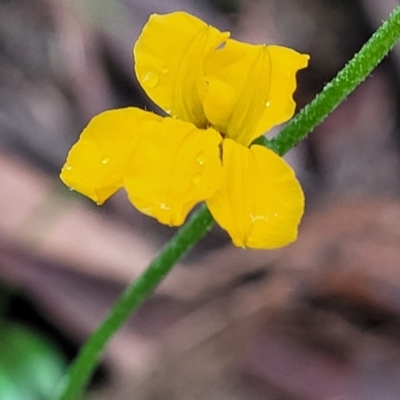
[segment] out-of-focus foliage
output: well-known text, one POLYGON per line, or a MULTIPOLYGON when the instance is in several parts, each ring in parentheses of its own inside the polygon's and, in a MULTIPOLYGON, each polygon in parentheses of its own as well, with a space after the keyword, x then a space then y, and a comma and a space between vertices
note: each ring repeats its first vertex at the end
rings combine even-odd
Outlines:
POLYGON ((23 326, 10 323, 1 323, 0 328, 0 400, 41 400, 50 398, 55 386, 60 380, 66 368, 66 363, 64 359, 60 354, 48 341, 40 335, 23 326))

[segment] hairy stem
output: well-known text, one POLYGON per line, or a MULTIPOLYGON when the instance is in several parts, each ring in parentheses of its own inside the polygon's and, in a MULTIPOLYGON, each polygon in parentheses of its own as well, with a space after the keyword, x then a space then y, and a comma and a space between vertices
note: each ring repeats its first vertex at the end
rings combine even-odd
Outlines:
POLYGON ((64 400, 71 400, 79 397, 91 376, 108 341, 134 311, 139 307, 182 256, 190 250, 207 232, 213 226, 213 218, 205 205, 201 205, 193 214, 184 226, 180 229, 141 275, 126 289, 113 306, 107 317, 89 338, 70 368, 68 375, 62 384, 57 399, 64 400))
POLYGON ((270 148, 280 155, 284 154, 299 143, 303 139, 333 111, 359 84, 363 82, 394 46, 400 37, 400 7, 397 7, 388 18, 378 29, 369 40, 361 49, 346 65, 336 76, 332 81, 328 83, 320 93, 292 119, 280 133, 271 140, 262 137, 255 140, 254 143, 262 144, 270 148))

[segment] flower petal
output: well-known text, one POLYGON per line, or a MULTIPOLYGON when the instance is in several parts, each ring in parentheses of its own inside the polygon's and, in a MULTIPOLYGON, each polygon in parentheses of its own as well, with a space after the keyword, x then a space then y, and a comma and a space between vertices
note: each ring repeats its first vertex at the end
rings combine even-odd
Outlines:
POLYGON ((297 86, 296 74, 298 70, 306 68, 308 64, 309 55, 301 54, 289 48, 278 46, 267 46, 271 60, 271 67, 269 95, 267 99, 262 117, 256 129, 251 141, 255 139, 271 129, 272 127, 287 121, 293 116, 296 106, 293 96, 297 86))
POLYGON ((172 226, 178 226, 182 224, 190 210, 199 202, 211 197, 220 185, 222 177, 222 169, 219 152, 219 146, 222 140, 218 132, 212 129, 202 130, 196 128, 193 124, 170 118, 165 118, 161 124, 148 124, 136 145, 132 160, 124 182, 130 200, 137 209, 147 215, 152 216, 162 223, 172 226))
POLYGON ((224 48, 216 51, 207 58, 205 65, 204 72, 208 87, 203 98, 203 103, 205 114, 212 125, 229 137, 247 146, 256 138, 272 127, 289 119, 294 114, 295 106, 292 96, 296 86, 296 72, 307 65, 308 56, 300 54, 288 48, 277 46, 253 45, 243 43, 228 39, 224 48))
POLYGON ((198 92, 198 86, 202 76, 203 61, 207 54, 215 49, 229 37, 229 32, 223 33, 208 25, 199 19, 184 12, 174 12, 169 14, 161 15, 153 14, 145 26, 134 47, 135 69, 138 80, 149 97, 170 115, 194 124, 198 127, 205 127, 207 123, 198 92))
POLYGON ((224 179, 220 188, 207 202, 210 211, 218 224, 228 232, 236 246, 256 248, 277 248, 288 244, 296 239, 298 225, 304 210, 304 195, 292 169, 285 161, 270 150, 258 145, 254 145, 249 149, 227 138, 223 143, 223 159, 224 179))
POLYGON ((130 160, 135 141, 143 125, 151 121, 161 121, 162 118, 152 113, 135 108, 123 108, 125 109, 108 110, 94 117, 80 135, 79 139, 70 150, 66 162, 61 171, 60 178, 66 185, 93 200, 98 204, 102 204, 109 197, 122 187, 123 176, 130 160))

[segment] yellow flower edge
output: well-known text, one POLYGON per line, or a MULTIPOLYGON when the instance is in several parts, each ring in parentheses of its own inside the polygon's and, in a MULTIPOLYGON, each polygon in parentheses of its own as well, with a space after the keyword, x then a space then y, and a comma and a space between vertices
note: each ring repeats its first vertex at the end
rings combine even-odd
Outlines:
POLYGON ((131 158, 139 132, 144 124, 154 121, 161 121, 162 117, 147 112, 137 108, 129 107, 123 109, 107 110, 94 117, 80 135, 78 142, 74 144, 61 171, 60 178, 68 187, 88 197, 99 205, 103 204, 107 199, 122 187, 126 169, 131 158))
POLYGON ((260 248, 278 248, 293 242, 297 237, 297 228, 304 210, 304 194, 292 168, 280 157, 270 150, 260 145, 254 145, 248 148, 227 138, 223 143, 223 171, 225 175, 223 182, 218 191, 207 201, 207 205, 214 218, 221 227, 228 231, 234 244, 241 247, 260 248))
POLYGON ((284 246, 296 239, 298 226, 304 211, 304 195, 292 169, 283 159, 270 150, 250 143, 273 126, 288 120, 296 110, 293 95, 297 85, 296 72, 307 66, 309 56, 284 47, 246 44, 229 38, 229 32, 223 32, 182 11, 168 14, 151 16, 134 46, 135 70, 139 82, 149 97, 170 116, 164 118, 153 113, 131 107, 105 111, 92 119, 70 151, 60 176, 66 185, 101 204, 119 189, 124 187, 132 204, 141 212, 169 226, 180 226, 195 205, 204 200, 218 224, 227 231, 236 246, 255 248, 275 248, 284 246))

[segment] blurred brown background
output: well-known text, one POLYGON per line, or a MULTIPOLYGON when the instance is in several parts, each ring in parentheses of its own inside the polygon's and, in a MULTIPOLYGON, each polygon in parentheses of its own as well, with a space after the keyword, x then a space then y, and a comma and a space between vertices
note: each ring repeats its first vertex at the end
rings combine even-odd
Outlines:
MULTIPOLYGON (((278 251, 253 251, 233 248, 225 234, 216 227, 158 288, 155 294, 110 343, 101 368, 86 398, 93 400, 113 399, 166 400, 259 400, 388 400, 400 398, 400 138, 399 111, 400 46, 395 49, 363 84, 305 141, 286 157, 296 169, 308 195, 308 206, 297 243, 278 251)), ((362 45, 398 2, 394 0, 162 0, 0 0, 0 279, 8 300, 4 318, 22 322, 42 333, 69 359, 105 315, 108 307, 125 286, 141 272, 174 231, 138 214, 120 192, 100 208, 64 187, 57 178, 67 152, 89 119, 104 109, 131 105, 154 108, 139 87, 133 74, 132 46, 149 14, 185 10, 222 29, 230 30, 234 38, 250 42, 284 44, 311 55, 310 68, 299 73, 298 105, 303 106, 325 85, 362 45)))

